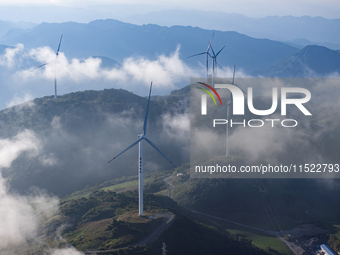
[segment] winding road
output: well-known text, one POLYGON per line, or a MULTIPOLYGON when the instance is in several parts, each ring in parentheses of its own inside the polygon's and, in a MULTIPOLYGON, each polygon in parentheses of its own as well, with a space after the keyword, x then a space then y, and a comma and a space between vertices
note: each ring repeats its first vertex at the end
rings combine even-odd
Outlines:
MULTIPOLYGON (((288 242, 282 238, 282 233, 274 231, 267 230, 247 225, 243 224, 233 221, 225 219, 212 215, 211 215, 193 210, 190 210, 191 212, 208 217, 222 221, 246 228, 256 230, 277 238, 291 250, 294 255, 302 255, 305 250, 298 246, 288 242)), ((170 176, 166 177, 164 180, 170 187, 169 192, 169 197, 172 198, 172 194, 175 187, 172 183, 169 182, 169 178, 170 176)))
POLYGON ((172 192, 174 188, 174 185, 173 187, 172 183, 169 182, 169 177, 172 177, 170 176, 167 177, 163 179, 165 183, 166 182, 170 187, 169 191, 169 195, 168 195, 172 200, 172 192))

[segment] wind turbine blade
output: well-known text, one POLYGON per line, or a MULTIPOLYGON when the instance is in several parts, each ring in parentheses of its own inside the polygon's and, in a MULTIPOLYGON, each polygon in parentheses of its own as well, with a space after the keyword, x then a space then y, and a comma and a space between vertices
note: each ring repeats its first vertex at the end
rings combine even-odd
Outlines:
POLYGON ((54 79, 55 87, 55 99, 57 99, 57 82, 56 75, 54 79))
POLYGON ((228 104, 224 106, 216 113, 219 113, 225 110, 226 109, 228 109, 228 106, 229 108, 232 103, 232 101, 228 101, 227 103, 228 104))
POLYGON ((65 67, 61 64, 60 63, 60 62, 56 60, 56 61, 63 69, 69 78, 72 80, 71 76, 70 76, 65 67))
POLYGON ((214 34, 214 32, 213 32, 211 40, 207 49, 207 53, 208 52, 211 46, 214 34))
POLYGON ((125 152, 134 146, 138 143, 143 139, 143 138, 144 137, 140 138, 137 140, 132 144, 116 156, 109 161, 108 163, 109 163, 125 152))
POLYGON ((144 136, 146 134, 147 120, 149 108, 151 93, 152 86, 152 82, 151 81, 149 96, 147 107, 145 119, 144 121, 143 132, 144 136))
POLYGON ((208 54, 210 53, 207 53, 206 56, 206 78, 208 78, 208 54))
POLYGON ((196 54, 195 54, 188 57, 186 58, 189 58, 200 55, 206 54, 208 52, 204 52, 196 54))
POLYGON ((216 55, 215 57, 217 57, 221 51, 226 47, 224 46, 216 55))
POLYGON ((57 57, 60 49, 60 48, 62 40, 63 35, 62 33, 60 40, 57 51, 56 50, 56 55, 57 57))
POLYGON ((38 67, 38 68, 43 67, 43 66, 48 65, 56 61, 54 59, 53 61, 45 63, 39 66, 38 67))
POLYGON ((223 67, 215 60, 215 61, 218 67, 219 66, 221 68, 223 67))
POLYGON ((145 136, 145 140, 153 147, 164 157, 167 161, 175 167, 176 167, 162 152, 147 138, 145 136))
POLYGON ((235 71, 236 65, 234 65, 233 77, 232 81, 232 85, 234 85, 235 71))
POLYGON ((45 63, 39 66, 37 67, 39 68, 49 64, 50 63, 45 63))
POLYGON ((212 46, 211 45, 212 54, 213 52, 213 57, 216 57, 215 53, 212 46))

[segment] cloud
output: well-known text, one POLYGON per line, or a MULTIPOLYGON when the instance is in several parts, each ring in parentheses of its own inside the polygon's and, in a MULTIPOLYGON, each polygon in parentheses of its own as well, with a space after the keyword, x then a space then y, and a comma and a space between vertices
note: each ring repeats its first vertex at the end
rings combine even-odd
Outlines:
POLYGON ((19 65, 21 63, 21 59, 20 56, 24 54, 24 46, 23 44, 19 44, 14 48, 8 48, 6 49, 4 54, 0 56, 0 65, 6 66, 7 68, 11 68, 15 65, 19 65))
MULTIPOLYGON (((0 171, 0 254, 21 254, 26 253, 25 249, 32 245, 42 244, 45 232, 38 229, 58 213, 59 207, 59 200, 53 196, 48 195, 37 188, 31 190, 30 194, 25 196, 10 192, 7 181, 2 176, 0 171)), ((26 130, 11 138, 0 139, 0 169, 10 167, 13 161, 22 153, 26 152, 32 157, 38 155, 41 145, 35 134, 32 131, 26 130)), ((48 252, 48 254, 83 254, 72 248, 58 250, 54 249, 48 252)))
POLYGON ((12 98, 10 102, 6 102, 6 108, 13 107, 11 106, 16 106, 21 107, 18 105, 24 106, 23 104, 26 103, 25 106, 28 106, 32 107, 35 104, 31 101, 34 99, 32 95, 28 94, 26 94, 21 97, 16 95, 12 98))
POLYGON ((84 59, 69 59, 63 52, 59 52, 57 60, 54 50, 49 47, 42 47, 26 50, 22 44, 18 44, 16 47, 6 49, 4 54, 0 55, 0 77, 2 80, 2 85, 0 89, 0 94, 5 100, 0 101, 0 110, 31 98, 42 97, 48 95, 54 94, 54 80, 56 77, 57 85, 57 94, 61 95, 73 92, 88 90, 98 90, 115 87, 124 88, 139 95, 146 95, 151 81, 153 81, 155 91, 159 94, 167 94, 171 91, 182 87, 189 82, 189 77, 198 77, 204 74, 204 68, 196 69, 191 68, 184 63, 180 57, 180 45, 175 51, 168 55, 160 55, 155 59, 151 60, 144 57, 128 57, 122 61, 121 65, 117 65, 110 67, 103 67, 101 59, 91 57, 84 59))
POLYGON ((71 247, 70 248, 56 249, 51 250, 51 253, 47 255, 79 255, 84 254, 84 253, 77 251, 75 248, 71 247))
POLYGON ((0 142, 0 168, 9 167, 10 167, 11 163, 22 153, 26 151, 30 152, 32 156, 33 155, 37 155, 39 151, 40 146, 40 142, 38 141, 36 136, 33 132, 29 130, 25 130, 17 135, 11 139, 1 139, 0 142))
POLYGON ((1 224, 0 233, 0 251, 9 251, 14 250, 19 247, 23 247, 28 246, 30 242, 35 242, 39 237, 37 232, 39 224, 44 223, 44 220, 50 215, 57 212, 59 202, 56 198, 48 196, 42 193, 34 195, 26 196, 10 193, 8 190, 5 179, 0 176, 0 226, 1 224))
MULTIPOLYGON (((142 57, 136 58, 126 58, 120 67, 113 67, 110 69, 103 69, 101 66, 101 59, 91 57, 84 60, 74 59, 69 61, 62 52, 59 53, 57 61, 53 50, 48 47, 42 47, 30 50, 24 57, 29 57, 42 64, 47 64, 41 68, 32 67, 24 70, 19 70, 17 74, 26 79, 35 79, 37 78, 54 79, 55 75, 55 68, 57 71, 57 79, 67 78, 68 74, 73 82, 79 83, 85 80, 91 79, 95 80, 101 78, 110 81, 114 81, 140 83, 148 85, 152 81, 160 87, 169 87, 173 88, 175 83, 191 76, 196 76, 200 73, 188 67, 179 57, 180 46, 178 46, 175 52, 169 56, 161 55, 155 60, 149 60, 142 57)), ((15 52, 19 51, 18 48, 15 52)))
MULTIPOLYGON (((280 98, 281 87, 298 87, 307 88, 312 94, 311 100, 303 105, 312 113, 312 116, 305 116, 295 105, 288 105, 287 110, 287 115, 281 115, 280 102, 276 113, 269 116, 257 116, 249 112, 245 100, 245 116, 230 115, 233 122, 243 123, 245 120, 245 127, 240 124, 234 125, 230 128, 229 147, 231 156, 250 164, 271 163, 275 164, 288 163, 322 163, 336 162, 336 153, 338 146, 337 140, 339 135, 339 101, 338 79, 310 79, 294 78, 280 79, 258 78, 248 78, 237 81, 243 88, 254 87, 254 104, 256 109, 269 109, 272 103, 272 87, 278 87, 278 97, 280 98), (295 119, 299 124, 295 128, 283 127, 280 122, 286 119, 295 119), (252 119, 256 119, 252 125, 258 125, 262 119, 264 125, 261 127, 248 127, 247 122, 252 119), (272 122, 265 119, 277 119, 272 128, 272 122)), ((198 101, 191 100, 192 109, 190 109, 191 125, 191 152, 198 154, 197 159, 205 153, 200 153, 200 149, 210 155, 223 155, 226 150, 226 125, 218 125, 213 129, 212 124, 213 119, 226 119, 226 111, 213 106, 212 101, 207 116, 200 116, 200 90, 193 90, 197 95, 198 101)), ((224 91, 218 90, 223 100, 228 96, 224 91)))
POLYGON ((188 153, 190 149, 190 117, 189 113, 171 115, 171 114, 168 113, 162 116, 162 134, 166 134, 164 135, 169 139, 179 147, 177 148, 182 148, 182 150, 188 153))
POLYGON ((43 155, 40 157, 39 158, 40 162, 45 166, 53 166, 57 164, 58 164, 58 160, 57 159, 53 153, 48 154, 50 155, 43 155))
POLYGON ((178 46, 175 52, 169 56, 162 55, 157 58, 159 59, 152 61, 142 58, 137 59, 131 58, 124 60, 121 70, 133 79, 133 80, 147 84, 148 84, 153 80, 158 86, 165 87, 169 86, 173 88, 175 83, 186 77, 197 76, 198 72, 193 70, 187 66, 184 62, 180 60, 179 55, 180 46, 178 46))
MULTIPOLYGON (((220 77, 228 77, 232 78, 234 74, 234 69, 229 67, 224 67, 224 66, 221 68, 216 68, 217 75, 220 77)), ((252 77, 246 73, 242 68, 238 68, 236 69, 235 70, 235 80, 236 82, 238 78, 247 78, 252 77)))

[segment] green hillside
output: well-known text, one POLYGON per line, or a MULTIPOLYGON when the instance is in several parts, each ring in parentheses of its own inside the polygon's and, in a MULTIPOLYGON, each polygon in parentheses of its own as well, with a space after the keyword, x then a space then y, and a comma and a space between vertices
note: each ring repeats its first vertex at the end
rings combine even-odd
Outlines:
MULTIPOLYGON (((25 130, 29 130, 34 133, 36 142, 40 147, 39 156, 32 157, 28 154, 23 154, 16 159, 10 168, 4 169, 3 173, 4 177, 9 178, 13 189, 23 192, 33 185, 46 189, 56 194, 66 195, 76 190, 81 190, 88 185, 92 186, 117 177, 133 175, 137 174, 137 147, 128 152, 111 164, 106 164, 110 159, 136 140, 137 134, 142 133, 147 101, 147 99, 121 89, 111 89, 100 91, 88 91, 73 93, 61 96, 56 101, 51 97, 39 98, 25 104, 12 107, 0 112, 0 137, 5 138, 10 138, 25 130)), ((165 135, 163 119, 165 115, 170 118, 174 113, 179 114, 186 112, 188 102, 181 96, 174 95, 162 100, 151 101, 148 119, 148 138, 179 166, 187 161, 188 156, 181 148, 182 144, 178 144, 179 147, 171 146, 172 140, 165 135)), ((145 172, 172 169, 172 166, 149 145, 145 145, 145 172)))
POLYGON ((73 221, 73 227, 69 228, 63 236, 67 241, 78 249, 83 251, 94 250, 108 250, 107 254, 158 254, 162 242, 166 242, 167 248, 170 254, 219 254, 223 251, 223 254, 267 254, 257 248, 245 239, 219 232, 216 228, 198 222, 189 217, 184 215, 185 210, 177 205, 174 201, 167 197, 161 196, 157 196, 147 193, 144 197, 144 205, 146 217, 138 217, 138 193, 130 191, 118 194, 110 191, 102 191, 96 190, 87 197, 65 201, 61 206, 61 213, 73 221), (161 214, 172 214, 175 218, 172 224, 164 231, 161 234, 157 240, 146 245, 140 246, 133 246, 144 239, 160 226, 164 220, 159 215, 161 214), (124 249, 119 251, 109 251, 120 247, 124 249), (151 216, 155 217, 153 219, 147 218, 151 216), (130 245, 130 248, 123 248, 130 245))

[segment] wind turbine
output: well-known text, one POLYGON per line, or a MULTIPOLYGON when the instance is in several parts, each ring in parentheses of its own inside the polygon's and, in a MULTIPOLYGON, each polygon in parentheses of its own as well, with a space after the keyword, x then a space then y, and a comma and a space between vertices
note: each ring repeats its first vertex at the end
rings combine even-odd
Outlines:
POLYGON ((209 55, 212 59, 212 85, 214 88, 214 84, 213 79, 214 81, 215 65, 217 65, 215 66, 220 65, 217 62, 217 57, 225 47, 224 45, 222 48, 223 49, 220 49, 217 53, 216 55, 215 53, 212 46, 211 45, 211 49, 213 54, 211 56, 209 53, 209 55))
POLYGON ((209 52, 212 42, 214 34, 214 33, 213 31, 212 37, 209 43, 207 50, 204 52, 203 52, 189 56, 188 58, 205 54, 206 56, 206 78, 208 78, 208 54, 211 58, 211 56, 209 52))
POLYGON ((39 68, 49 64, 54 63, 54 77, 55 93, 55 97, 53 98, 57 99, 57 87, 56 70, 56 65, 58 61, 57 60, 59 53, 60 48, 63 35, 62 34, 60 40, 56 53, 56 59, 54 61, 47 63, 43 64, 37 67, 39 68))
POLYGON ((151 81, 149 96, 144 124, 143 129, 143 134, 141 134, 137 135, 137 140, 124 150, 108 162, 109 163, 111 162, 119 156, 134 146, 138 143, 139 143, 139 151, 138 166, 139 172, 138 170, 139 182, 139 216, 143 216, 143 140, 145 140, 156 150, 171 164, 175 167, 171 161, 146 137, 146 135, 147 119, 148 115, 150 100, 152 86, 152 82, 151 81))
MULTIPOLYGON (((228 102, 226 106, 227 108, 227 117, 226 134, 226 157, 229 157, 229 146, 230 148, 229 140, 229 136, 230 120, 230 107, 233 103, 233 97, 231 92, 230 94, 230 101, 228 102)), ((235 71, 236 65, 234 65, 234 70, 233 74, 232 85, 234 85, 235 71)))

